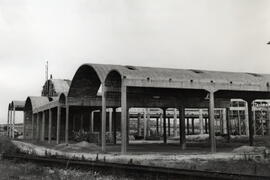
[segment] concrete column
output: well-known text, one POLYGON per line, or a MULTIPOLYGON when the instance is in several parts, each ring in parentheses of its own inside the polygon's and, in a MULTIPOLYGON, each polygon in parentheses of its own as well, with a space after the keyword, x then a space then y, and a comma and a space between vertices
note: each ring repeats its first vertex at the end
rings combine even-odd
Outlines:
POLYGON ((168 124, 168 136, 170 136, 171 129, 170 124, 170 118, 168 116, 167 120, 168 124))
POLYGON ((138 113, 137 127, 138 136, 141 136, 141 128, 140 124, 141 120, 141 115, 142 114, 138 113))
POLYGON ((230 117, 229 119, 230 112, 230 108, 226 108, 226 120, 227 118, 226 124, 227 130, 226 128, 227 136, 227 141, 230 142, 230 137, 231 133, 229 132, 231 132, 230 128, 231 130, 230 117))
POLYGON ((90 133, 94 132, 92 130, 92 123, 93 125, 92 120, 92 109, 90 109, 89 116, 89 133, 90 133))
POLYGON ((166 108, 163 108, 163 141, 165 145, 167 143, 167 139, 166 124, 166 108))
POLYGON ((189 136, 190 132, 189 121, 189 118, 186 118, 187 126, 187 133, 189 136))
POLYGON ((191 118, 192 126, 192 134, 195 134, 194 123, 194 118, 191 118))
POLYGON ((102 152, 105 152, 106 150, 106 88, 105 84, 102 84, 102 111, 101 109, 102 117, 102 121, 101 123, 102 125, 101 128, 102 126, 101 131, 101 146, 102 152))
POLYGON ((7 129, 7 131, 6 134, 7 132, 7 137, 9 137, 9 127, 10 115, 9 106, 8 108, 8 112, 7 123, 7 127, 6 125, 7 129))
POLYGON ((160 114, 160 118, 159 116, 160 122, 160 132, 159 130, 161 136, 163 133, 163 124, 162 117, 163 119, 162 114, 161 112, 160 114))
POLYGON ((254 103, 253 102, 251 106, 254 105, 253 108, 253 114, 252 112, 253 116, 253 134, 256 135, 256 111, 254 103))
POLYGON ((158 137, 159 133, 159 118, 157 116, 156 121, 156 134, 158 137))
POLYGON ((37 118, 37 127, 36 140, 39 140, 40 136, 40 117, 39 113, 36 114, 37 118))
POLYGON ((117 142, 117 125, 116 112, 116 108, 113 108, 112 114, 113 122, 113 139, 115 145, 117 142))
POLYGON ((15 129, 15 111, 16 113, 15 109, 15 105, 13 108, 13 115, 12 128, 12 138, 16 137, 15 136, 15 131, 14 133, 15 129))
POLYGON ((151 134, 150 135, 151 131, 150 120, 150 111, 147 107, 147 134, 148 138, 151 134))
POLYGON ((52 130, 52 109, 49 109, 49 118, 48 133, 48 143, 51 144, 52 130))
POLYGON ((270 116, 269 105, 268 103, 267 112, 267 118, 266 125, 267 129, 266 133, 268 133, 266 135, 270 136, 270 116))
POLYGON ((94 111, 92 111, 91 114, 91 133, 95 132, 94 131, 94 111))
MULTIPOLYGON (((35 126, 34 128, 35 118, 35 116, 33 112, 32 115, 32 123, 31 121, 32 130, 31 134, 32 138, 30 139, 34 140, 35 136, 34 135, 35 126)), ((25 134, 24 135, 25 137, 25 134)))
POLYGON ((42 121, 41 132, 41 136, 40 140, 43 141, 44 141, 45 137, 45 111, 43 111, 42 114, 42 121))
POLYGON ((222 119, 223 123, 221 124, 223 124, 222 128, 223 134, 227 134, 227 119, 226 108, 223 108, 222 111, 222 119))
POLYGON ((60 127, 61 113, 61 108, 59 105, 57 108, 57 128, 56 143, 59 144, 60 142, 60 127))
POLYGON ((65 143, 68 144, 69 134, 68 135, 69 131, 69 106, 70 105, 66 104, 66 115, 65 130, 65 143))
POLYGON ((121 152, 122 154, 126 154, 127 150, 127 87, 124 85, 122 84, 124 83, 122 80, 121 91, 121 139, 121 152))
POLYGON ((110 137, 114 136, 112 134, 112 110, 110 107, 109 112, 109 131, 110 137))
POLYGON ((130 120, 129 122, 130 118, 129 113, 129 108, 127 105, 127 113, 126 111, 127 117, 127 147, 129 144, 129 134, 130 128, 129 124, 130 120))
MULTIPOLYGON (((253 146, 254 144, 254 133, 255 135, 254 128, 254 123, 255 117, 253 120, 252 115, 252 100, 248 100, 247 103, 248 101, 248 109, 249 125, 249 142, 250 146, 253 146)), ((253 111, 254 113, 255 115, 255 111, 253 111)))
POLYGON ((209 116, 210 128, 210 132, 211 148, 211 152, 214 153, 216 152, 216 146, 215 133, 215 129, 214 122, 215 124, 214 113, 214 93, 215 92, 211 91, 209 93, 209 116))
POLYGON ((177 135, 177 110, 175 107, 174 112, 174 120, 173 125, 174 133, 174 137, 178 136, 177 135))
POLYGON ((183 106, 179 108, 179 113, 180 129, 180 145, 182 150, 186 149, 186 140, 185 135, 186 137, 185 128, 185 109, 183 106))
POLYGON ((249 117, 248 112, 248 106, 247 108, 248 105, 246 101, 245 104, 245 122, 246 130, 245 128, 246 134, 247 135, 249 135, 249 118, 248 115, 249 117))
POLYGON ((146 139, 148 133, 147 132, 147 111, 148 110, 144 109, 144 139, 146 139))
POLYGON ((200 129, 200 134, 203 134, 204 133, 203 124, 203 110, 201 109, 199 109, 199 121, 200 127, 199 125, 200 129))
POLYGON ((85 128, 83 127, 84 121, 83 123, 84 118, 84 114, 82 113, 85 113, 81 111, 80 116, 80 130, 83 130, 85 128))

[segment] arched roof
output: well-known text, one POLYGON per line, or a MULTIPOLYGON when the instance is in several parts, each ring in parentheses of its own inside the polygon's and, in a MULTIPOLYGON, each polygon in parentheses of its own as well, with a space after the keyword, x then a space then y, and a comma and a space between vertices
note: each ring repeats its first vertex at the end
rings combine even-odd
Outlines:
POLYGON ((9 106, 9 108, 11 111, 14 107, 16 111, 23 111, 25 106, 25 101, 12 101, 9 106))
POLYGON ((47 96, 48 94, 48 84, 50 84, 50 91, 49 95, 52 96, 57 96, 61 94, 59 93, 66 93, 68 92, 70 87, 71 81, 66 79, 50 79, 46 81, 43 87, 42 94, 42 96, 47 96))
MULTIPOLYGON (((205 89, 213 87, 220 90, 238 90, 261 91, 270 91, 269 85, 270 81, 270 74, 241 73, 233 72, 211 71, 202 70, 186 69, 158 68, 153 67, 131 66, 114 65, 104 64, 83 64, 77 71, 71 83, 71 87, 68 95, 70 96, 74 95, 75 88, 80 89, 85 88, 85 91, 90 91, 94 89, 94 93, 97 91, 97 87, 90 86, 92 85, 99 86, 101 82, 104 82, 109 72, 113 70, 119 72, 119 73, 123 79, 130 80, 130 86, 151 87, 155 87, 166 88, 173 84, 175 88, 182 88, 205 89), (90 83, 93 79, 97 79, 100 81, 97 83, 90 83), (87 83, 77 83, 79 81, 83 81, 87 83), (86 71, 91 72, 87 75, 86 71)), ((84 92, 80 91, 84 94, 84 92)))
POLYGON ((49 103, 49 99, 48 97, 38 96, 31 96, 27 97, 27 98, 25 102, 25 110, 28 110, 33 111, 38 108, 49 103))

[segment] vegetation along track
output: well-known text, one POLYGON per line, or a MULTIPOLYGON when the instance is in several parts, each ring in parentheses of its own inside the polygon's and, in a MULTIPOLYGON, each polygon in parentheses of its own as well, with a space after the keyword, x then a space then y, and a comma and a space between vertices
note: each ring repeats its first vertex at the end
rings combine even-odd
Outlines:
POLYGON ((94 161, 85 160, 69 159, 61 157, 52 156, 48 157, 44 157, 22 154, 14 154, 4 153, 1 158, 8 159, 13 159, 26 161, 30 161, 48 166, 59 166, 68 168, 69 167, 77 168, 85 170, 95 170, 103 172, 108 174, 123 175, 123 174, 130 177, 139 177, 135 179, 170 179, 192 180, 196 179, 205 180, 227 180, 231 179, 236 180, 269 180, 270 177, 238 174, 233 174, 217 172, 181 169, 151 166, 136 165, 131 162, 127 164, 113 163, 107 162, 103 159, 94 161))

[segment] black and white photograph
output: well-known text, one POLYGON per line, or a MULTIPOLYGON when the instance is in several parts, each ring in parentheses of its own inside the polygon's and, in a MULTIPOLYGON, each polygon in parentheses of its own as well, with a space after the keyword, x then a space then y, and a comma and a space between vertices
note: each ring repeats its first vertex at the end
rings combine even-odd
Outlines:
POLYGON ((270 0, 0 0, 0 180, 270 180, 270 0))

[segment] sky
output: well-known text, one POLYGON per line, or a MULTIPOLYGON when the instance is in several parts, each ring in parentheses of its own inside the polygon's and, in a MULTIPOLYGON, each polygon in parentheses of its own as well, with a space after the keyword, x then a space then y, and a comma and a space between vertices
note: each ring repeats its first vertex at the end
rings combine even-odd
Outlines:
MULTIPOLYGON (((24 100, 29 96, 39 96, 45 80, 45 62, 49 60, 49 74, 53 74, 53 78, 60 78, 71 79, 80 65, 86 63, 97 63, 177 68, 260 73, 270 73, 270 45, 266 45, 270 38, 270 1, 265 0, 151 0, 37 0, 0 0, 0 123, 6 123, 8 103, 14 100, 24 100)), ((22 122, 22 112, 18 117, 18 122, 22 122)))

